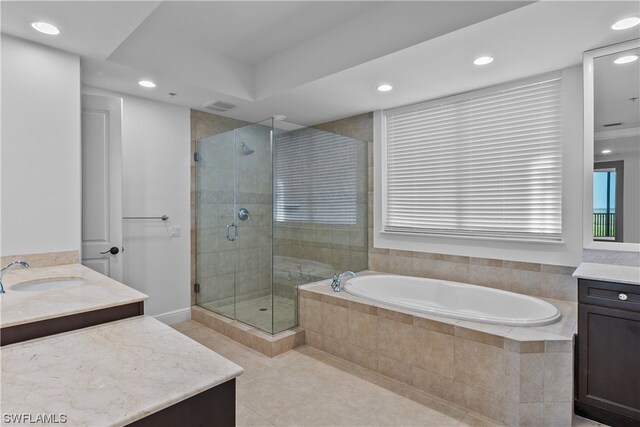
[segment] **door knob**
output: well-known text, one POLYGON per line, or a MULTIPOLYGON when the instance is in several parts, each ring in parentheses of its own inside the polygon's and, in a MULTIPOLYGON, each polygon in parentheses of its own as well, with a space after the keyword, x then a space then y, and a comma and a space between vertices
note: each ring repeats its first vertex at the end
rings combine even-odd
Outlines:
POLYGON ((119 253, 119 248, 114 246, 108 250, 103 252, 100 252, 100 254, 104 254, 111 253, 109 254, 115 255, 119 253))

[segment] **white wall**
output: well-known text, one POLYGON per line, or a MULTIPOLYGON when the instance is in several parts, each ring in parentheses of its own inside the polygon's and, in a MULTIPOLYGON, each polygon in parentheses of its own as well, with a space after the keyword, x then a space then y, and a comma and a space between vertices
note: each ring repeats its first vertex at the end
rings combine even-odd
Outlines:
POLYGON ((153 220, 136 220, 124 221, 124 283, 151 296, 145 305, 145 312, 169 323, 185 319, 189 317, 190 297, 190 113, 188 108, 150 100, 128 95, 118 94, 91 87, 83 87, 83 93, 104 94, 123 97, 123 120, 122 143, 124 179, 123 192, 123 216, 157 216, 165 214, 170 217, 169 221, 153 220), (170 226, 181 226, 181 237, 169 237, 170 226))
POLYGON ((80 64, 78 56, 8 36, 3 34, 1 38, 1 208, 1 254, 7 255, 80 250, 81 214, 80 125, 80 64))
MULTIPOLYGON (((483 239, 455 238, 434 236, 398 235, 382 232, 381 215, 374 215, 374 247, 381 248, 445 254, 557 265, 577 266, 581 260, 582 242, 582 195, 583 155, 582 112, 582 66, 576 66, 563 70, 562 102, 563 140, 563 241, 556 243, 533 243, 494 241, 483 239)), ((382 133, 381 112, 375 112, 374 117, 374 212, 382 212, 381 139, 382 133)))

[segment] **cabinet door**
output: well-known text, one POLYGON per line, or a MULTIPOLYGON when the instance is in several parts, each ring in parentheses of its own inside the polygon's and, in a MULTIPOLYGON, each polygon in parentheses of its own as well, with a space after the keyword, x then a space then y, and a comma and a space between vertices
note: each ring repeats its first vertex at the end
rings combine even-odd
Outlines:
POLYGON ((579 375, 578 400, 607 410, 640 420, 640 313, 636 312, 583 304, 579 304, 579 375))

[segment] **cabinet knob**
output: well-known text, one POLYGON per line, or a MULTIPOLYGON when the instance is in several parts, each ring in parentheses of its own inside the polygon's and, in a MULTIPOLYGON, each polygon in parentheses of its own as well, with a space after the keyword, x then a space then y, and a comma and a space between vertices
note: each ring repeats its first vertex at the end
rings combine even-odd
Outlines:
POLYGON ((623 293, 620 293, 618 296, 618 298, 622 301, 626 301, 628 298, 627 294, 623 293))

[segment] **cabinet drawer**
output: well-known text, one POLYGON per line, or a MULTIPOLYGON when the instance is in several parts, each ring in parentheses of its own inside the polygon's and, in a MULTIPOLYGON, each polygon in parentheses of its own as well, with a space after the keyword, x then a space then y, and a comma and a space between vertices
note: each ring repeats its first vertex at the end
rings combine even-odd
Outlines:
POLYGON ((610 282, 590 280, 586 279, 579 279, 578 284, 578 301, 581 303, 623 309, 640 312, 640 286, 610 282))

